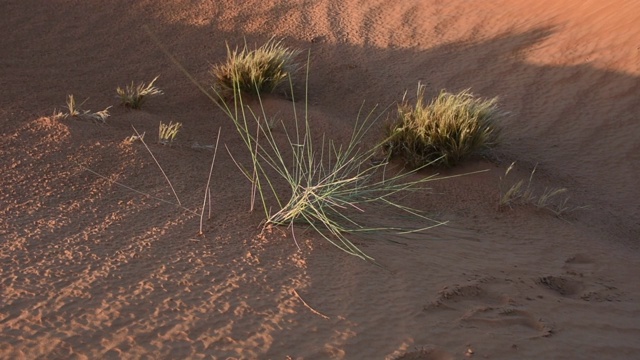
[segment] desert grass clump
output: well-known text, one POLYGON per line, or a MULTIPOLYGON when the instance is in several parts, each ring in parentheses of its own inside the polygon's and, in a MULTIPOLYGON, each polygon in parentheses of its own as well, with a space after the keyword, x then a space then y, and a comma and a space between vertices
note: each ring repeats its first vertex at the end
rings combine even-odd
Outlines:
POLYGON ((132 109, 140 109, 144 102, 150 97, 162 95, 163 91, 155 86, 154 85, 155 81, 160 77, 156 76, 148 85, 142 82, 137 85, 133 82, 123 88, 119 87, 116 90, 117 94, 121 101, 122 105, 132 109))
POLYGON ((283 45, 281 40, 277 41, 272 38, 262 46, 253 50, 249 49, 246 43, 241 50, 232 50, 227 44, 227 59, 225 63, 212 66, 211 73, 214 78, 213 88, 216 94, 222 95, 224 99, 232 98, 236 89, 245 94, 256 94, 273 92, 278 86, 289 79, 300 67, 294 60, 301 52, 290 48, 283 45))
POLYGON ((243 103, 242 93, 236 87, 232 104, 223 101, 218 103, 234 123, 251 156, 250 166, 239 164, 227 148, 237 166, 251 183, 251 211, 256 203, 260 203, 265 215, 264 226, 286 226, 291 228, 295 243, 294 225, 306 225, 326 240, 346 253, 368 260, 372 260, 349 239, 350 235, 370 232, 391 231, 405 233, 421 231, 443 223, 428 218, 422 211, 407 207, 398 202, 398 195, 425 189, 426 185, 433 177, 412 177, 413 171, 388 175, 387 170, 388 160, 376 160, 384 143, 367 146, 366 135, 380 120, 381 115, 373 116, 373 110, 365 116, 359 115, 349 141, 341 145, 317 135, 322 141, 314 141, 313 130, 306 111, 303 118, 298 116, 294 105, 293 111, 294 129, 288 128, 281 121, 281 127, 286 139, 278 141, 265 121, 267 117, 261 105, 257 113, 243 103), (411 229, 367 223, 359 217, 373 206, 384 206, 392 213, 415 217, 421 226, 411 229), (283 192, 277 184, 287 184, 288 191, 283 192))
POLYGON ((182 123, 179 122, 175 123, 171 122, 167 124, 160 122, 159 126, 159 130, 158 143, 165 145, 171 145, 178 133, 182 127, 182 123))
POLYGON ((467 90, 454 94, 443 91, 429 104, 424 104, 425 87, 419 83, 417 91, 417 99, 415 105, 410 104, 405 95, 397 110, 397 119, 388 125, 386 129, 385 151, 391 156, 401 156, 408 165, 415 168, 429 164, 450 167, 457 164, 476 151, 493 146, 497 143, 498 133, 497 121, 503 114, 497 109, 497 98, 487 100, 476 97, 467 90))

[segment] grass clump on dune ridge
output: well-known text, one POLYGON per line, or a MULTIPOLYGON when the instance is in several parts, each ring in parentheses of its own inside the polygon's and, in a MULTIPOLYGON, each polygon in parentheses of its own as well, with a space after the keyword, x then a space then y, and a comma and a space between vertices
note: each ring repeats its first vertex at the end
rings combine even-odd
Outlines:
POLYGON ((276 87, 289 79, 292 73, 296 72, 300 66, 294 62, 300 51, 291 49, 283 45, 281 40, 276 42, 273 38, 255 50, 249 50, 247 44, 240 50, 231 50, 227 44, 227 59, 225 63, 213 66, 211 73, 214 77, 213 91, 227 99, 233 97, 236 89, 243 93, 250 94, 269 93, 274 91, 276 87))
POLYGON ((397 120, 388 125, 386 131, 385 150, 389 155, 402 157, 410 167, 419 167, 429 164, 449 167, 455 165, 476 151, 496 145, 498 134, 496 120, 503 115, 497 108, 497 98, 486 100, 477 98, 467 90, 454 94, 442 91, 431 103, 424 105, 425 86, 418 84, 416 106, 410 104, 405 97, 398 107, 397 120))

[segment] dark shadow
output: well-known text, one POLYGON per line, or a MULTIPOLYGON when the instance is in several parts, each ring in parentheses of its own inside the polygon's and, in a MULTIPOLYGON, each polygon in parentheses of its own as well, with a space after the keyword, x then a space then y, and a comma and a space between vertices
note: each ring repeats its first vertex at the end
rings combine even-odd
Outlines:
MULTIPOLYGON (((640 189, 631 185, 639 175, 636 165, 640 159, 639 123, 640 101, 629 101, 640 92, 639 78, 627 74, 599 69, 587 64, 572 66, 535 65, 523 61, 526 52, 542 44, 554 34, 554 27, 534 28, 523 33, 508 33, 479 41, 464 41, 435 46, 426 50, 382 48, 367 45, 357 46, 343 42, 328 43, 327 36, 345 40, 350 32, 340 20, 340 8, 326 8, 328 21, 334 21, 332 34, 315 34, 311 28, 306 38, 286 39, 287 44, 311 52, 309 92, 310 102, 337 122, 348 123, 354 120, 362 103, 385 106, 400 100, 405 91, 413 94, 419 80, 428 85, 429 96, 443 89, 454 91, 471 88, 474 93, 486 97, 500 96, 502 108, 512 113, 505 123, 504 151, 509 159, 541 164, 542 168, 594 193, 593 201, 611 200, 613 204, 640 197, 640 189), (611 154, 606 162, 601 161, 603 151, 611 154)), ((96 110, 114 103, 114 89, 133 80, 147 80, 158 74, 167 94, 155 108, 157 112, 179 109, 186 116, 214 107, 163 54, 142 29, 146 24, 190 72, 203 83, 208 83, 210 65, 225 58, 225 41, 232 45, 243 43, 245 35, 231 27, 253 27, 268 35, 278 21, 252 24, 248 18, 226 18, 222 6, 212 5, 199 26, 184 26, 178 20, 168 23, 162 7, 141 3, 112 2, 99 5, 69 4, 57 1, 45 7, 32 0, 31 12, 50 12, 47 23, 24 23, 18 11, 27 7, 5 2, 0 30, 11 36, 3 37, 3 48, 21 49, 12 53, 4 52, 0 58, 0 76, 7 84, 25 84, 11 89, 0 99, 8 126, 17 119, 8 120, 9 112, 43 114, 63 105, 66 94, 75 93, 77 98, 89 98, 87 106, 96 110), (33 39, 34 30, 43 36, 33 39), (109 19, 117 19, 118 29, 109 19)), ((264 18, 277 19, 278 14, 305 14, 300 8, 315 6, 312 2, 297 5, 284 4, 264 9, 264 18)), ((619 212, 637 218, 640 214, 637 205, 619 212)), ((266 35, 247 34, 254 41, 269 39, 266 35)), ((303 15, 297 21, 302 24, 314 22, 303 15)), ((305 88, 301 75, 296 84, 299 90, 305 88)))

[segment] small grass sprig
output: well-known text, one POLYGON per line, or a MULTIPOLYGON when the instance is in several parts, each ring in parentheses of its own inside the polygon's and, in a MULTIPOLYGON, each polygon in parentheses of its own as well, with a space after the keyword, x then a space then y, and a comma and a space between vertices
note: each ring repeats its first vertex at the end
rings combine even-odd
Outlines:
POLYGON ((497 98, 486 100, 475 97, 467 90, 454 94, 443 91, 429 104, 424 103, 425 85, 418 84, 417 99, 415 105, 410 104, 405 96, 398 107, 396 120, 388 125, 386 129, 387 139, 385 145, 385 150, 389 155, 402 157, 410 167, 419 167, 428 164, 449 167, 455 165, 476 151, 493 146, 497 143, 498 131, 496 122, 503 114, 497 109, 497 98))
POLYGON ((125 142, 130 144, 136 142, 136 141, 140 141, 140 142, 144 141, 144 137, 146 133, 146 132, 141 133, 143 134, 134 134, 124 139, 125 142))
POLYGON ((278 41, 272 38, 260 47, 250 51, 246 42, 241 51, 237 48, 232 50, 227 43, 227 59, 225 63, 212 66, 211 73, 214 78, 213 88, 215 93, 220 94, 225 99, 233 97, 236 89, 243 93, 250 94, 268 93, 272 92, 281 84, 289 79, 300 67, 294 60, 301 52, 282 45, 282 40, 278 41))
POLYGON ((168 125, 161 121, 159 125, 159 132, 158 143, 165 145, 171 145, 178 133, 182 127, 182 123, 178 122, 174 124, 171 120, 168 125))
POLYGON ((104 109, 104 110, 93 113, 89 112, 86 113, 85 116, 95 121, 100 123, 105 124, 107 119, 110 115, 109 110, 112 106, 110 106, 104 109))
POLYGON ((130 85, 126 85, 124 88, 118 87, 116 90, 117 96, 120 98, 122 105, 132 109, 140 109, 144 102, 150 97, 162 95, 163 91, 155 86, 154 85, 155 81, 159 78, 158 74, 148 85, 142 82, 137 85, 135 85, 133 81, 130 85))
POLYGON ((72 94, 67 97, 65 109, 69 112, 65 113, 54 111, 54 118, 60 118, 65 119, 69 117, 73 117, 85 119, 89 119, 99 123, 106 124, 106 119, 110 116, 109 109, 112 107, 110 106, 101 111, 95 112, 94 113, 89 110, 85 110, 81 109, 82 105, 89 99, 87 99, 77 106, 74 96, 72 94))

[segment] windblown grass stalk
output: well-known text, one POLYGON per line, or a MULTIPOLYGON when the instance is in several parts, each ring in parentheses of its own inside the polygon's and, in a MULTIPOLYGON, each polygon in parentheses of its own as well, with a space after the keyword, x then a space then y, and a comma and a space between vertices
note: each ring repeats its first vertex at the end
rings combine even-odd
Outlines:
POLYGON ((289 77, 301 67, 294 62, 300 51, 287 48, 280 42, 272 38, 262 46, 250 51, 246 43, 241 50, 237 48, 232 51, 227 43, 227 59, 226 63, 213 66, 211 73, 214 78, 214 89, 216 93, 222 95, 225 99, 233 97, 236 89, 244 93, 250 94, 269 93, 274 91, 276 87, 289 79, 289 77))
POLYGON ((142 143, 151 156, 163 175, 168 184, 172 191, 176 199, 179 206, 183 206, 171 182, 165 172, 156 158, 144 140, 144 136, 143 136, 132 126, 133 129, 136 134, 137 137, 142 143))
POLYGON ((157 96, 163 94, 162 90, 154 86, 155 81, 159 78, 158 74, 148 85, 142 82, 137 85, 133 82, 123 88, 119 87, 116 90, 118 96, 124 106, 134 109, 139 109, 149 97, 157 96))
POLYGON ((211 216, 211 187, 210 189, 211 179, 212 175, 217 153, 219 141, 220 140, 221 128, 219 128, 216 140, 214 151, 207 183, 205 187, 205 192, 203 201, 202 208, 200 215, 200 220, 199 235, 203 235, 204 214, 206 206, 208 199, 209 205, 209 219, 211 216))
POLYGON ((497 110, 497 98, 486 100, 477 98, 467 90, 454 94, 442 91, 429 105, 424 105, 425 85, 418 84, 416 105, 411 105, 405 97, 398 107, 397 120, 387 126, 387 140, 384 148, 390 156, 400 155, 411 167, 419 167, 428 164, 439 165, 449 167, 455 165, 476 151, 496 145, 498 134, 496 120, 504 114, 497 110))
POLYGON ((134 135, 129 139, 125 139, 125 141, 141 141, 153 159, 165 178, 173 193, 177 202, 170 201, 133 188, 122 183, 118 182, 91 169, 76 162, 78 166, 91 173, 114 184, 138 194, 143 195, 161 202, 172 205, 184 210, 189 213, 200 217, 200 222, 198 235, 203 235, 204 214, 208 201, 209 209, 209 219, 211 216, 211 180, 215 163, 221 132, 221 128, 219 128, 213 152, 214 151, 207 182, 205 187, 204 198, 201 211, 199 213, 182 205, 182 203, 177 194, 171 182, 160 164, 147 145, 144 141, 144 133, 140 134, 134 127, 133 129, 136 135, 134 135))
POLYGON ((196 212, 181 205, 177 203, 161 198, 157 197, 145 192, 136 189, 114 180, 95 171, 81 164, 76 162, 75 164, 81 168, 111 183, 136 193, 156 200, 163 203, 176 206, 182 209, 195 215, 197 215, 196 212))
POLYGON ((222 108, 234 123, 251 155, 251 168, 244 167, 233 159, 238 167, 252 184, 252 195, 256 192, 265 214, 265 226, 274 225, 290 226, 293 230, 293 224, 305 224, 313 229, 329 242, 349 254, 368 260, 373 260, 349 240, 348 234, 389 230, 405 233, 421 231, 442 224, 424 215, 421 211, 404 206, 394 201, 394 195, 424 188, 434 177, 411 178, 415 171, 401 173, 383 178, 389 160, 374 162, 375 155, 380 153, 383 142, 367 149, 362 147, 365 136, 380 119, 381 115, 373 116, 375 109, 363 116, 362 107, 349 142, 343 146, 323 138, 319 145, 314 143, 313 132, 306 107, 304 118, 298 118, 294 103, 293 116, 296 124, 294 129, 287 129, 282 122, 287 141, 283 144, 278 143, 266 123, 259 119, 268 119, 260 102, 261 114, 257 114, 243 102, 242 92, 236 86, 232 106, 220 101, 222 108), (412 230, 390 227, 373 227, 356 221, 357 214, 365 212, 371 206, 382 205, 414 217, 427 226, 412 230), (276 191, 276 182, 278 178, 288 185, 289 191, 286 195, 276 191), (274 198, 277 206, 272 210, 273 204, 267 203, 274 198), (291 152, 291 159, 284 155, 291 152))

